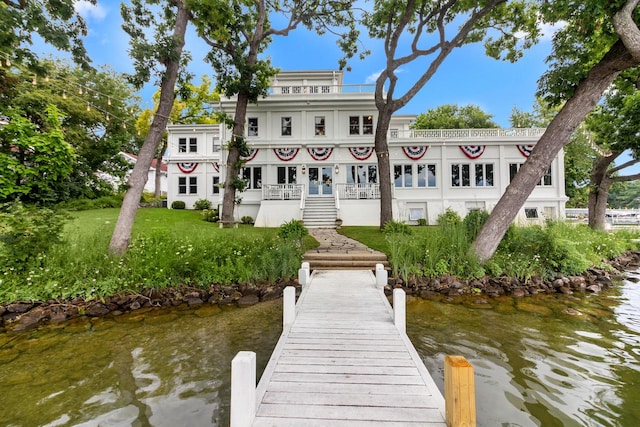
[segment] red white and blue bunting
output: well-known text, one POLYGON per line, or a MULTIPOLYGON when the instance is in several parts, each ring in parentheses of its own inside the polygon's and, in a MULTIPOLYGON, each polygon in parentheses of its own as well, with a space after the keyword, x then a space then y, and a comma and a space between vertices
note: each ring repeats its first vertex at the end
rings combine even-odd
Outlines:
POLYGON ((350 146, 349 151, 355 159, 362 161, 366 160, 373 154, 374 148, 372 147, 351 147, 350 146))
POLYGON ((473 145, 461 146, 463 145, 459 146, 459 147, 464 154, 470 159, 474 159, 478 158, 484 153, 486 146, 477 145, 473 145))
POLYGON ((323 161, 328 159, 331 155, 333 151, 333 148, 307 148, 307 150, 310 155, 314 160, 319 161, 323 161))
POLYGON ((299 150, 298 148, 274 148, 273 150, 276 155, 280 160, 285 161, 289 161, 293 160, 296 156, 298 154, 299 150))
POLYGON ((528 158, 530 155, 535 145, 517 145, 517 147, 520 152, 523 156, 528 158))
POLYGON ((260 149, 252 148, 251 148, 249 152, 249 155, 243 159, 244 161, 248 162, 254 159, 256 156, 259 150, 260 149))
POLYGON ((220 164, 219 166, 218 162, 211 162, 211 164, 215 172, 218 173, 220 172, 220 164))
POLYGON ((410 147, 402 147, 402 149, 405 155, 410 159, 414 160, 418 160, 422 158, 426 153, 428 146, 414 146, 410 147))
POLYGON ((178 163, 177 165, 180 171, 185 174, 189 174, 193 172, 197 168, 198 164, 199 163, 178 163))

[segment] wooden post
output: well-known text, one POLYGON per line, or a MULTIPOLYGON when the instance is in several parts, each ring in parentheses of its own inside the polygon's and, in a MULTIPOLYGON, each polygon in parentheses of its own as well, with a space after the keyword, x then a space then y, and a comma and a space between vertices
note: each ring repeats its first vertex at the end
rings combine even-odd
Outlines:
POLYGON ((293 325, 295 318, 295 287, 291 286, 287 286, 284 290, 283 299, 283 330, 293 325))
POLYGON ((247 351, 241 351, 232 359, 231 378, 230 427, 250 427, 254 420, 256 411, 256 353, 247 351))
POLYGON ((310 276, 310 266, 308 262, 303 262, 301 267, 298 271, 298 279, 299 283, 303 286, 308 284, 310 276))
POLYGON ((476 427, 476 412, 475 395, 474 372, 473 366, 462 356, 456 356, 446 355, 444 363, 445 399, 446 421, 448 427, 476 427))
POLYGON ((399 332, 406 334, 406 295, 404 290, 396 287, 393 291, 393 301, 394 323, 399 332))
POLYGON ((385 270, 383 265, 381 264, 376 264, 376 285, 379 287, 383 287, 387 284, 388 280, 388 274, 387 270, 385 270))

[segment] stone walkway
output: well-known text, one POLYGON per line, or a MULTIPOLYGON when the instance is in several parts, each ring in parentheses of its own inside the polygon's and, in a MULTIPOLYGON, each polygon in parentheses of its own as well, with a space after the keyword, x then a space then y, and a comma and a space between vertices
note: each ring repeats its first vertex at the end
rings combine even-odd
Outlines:
POLYGON ((373 253, 374 251, 361 243, 340 234, 333 228, 310 228, 308 233, 312 236, 320 243, 320 246, 312 250, 314 252, 334 252, 339 253, 362 252, 368 252, 373 253))

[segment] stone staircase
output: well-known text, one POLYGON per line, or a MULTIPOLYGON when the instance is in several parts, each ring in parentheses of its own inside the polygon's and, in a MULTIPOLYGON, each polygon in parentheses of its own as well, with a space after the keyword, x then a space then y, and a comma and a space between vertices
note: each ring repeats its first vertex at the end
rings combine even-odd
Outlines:
POLYGON ((375 270, 376 264, 380 263, 384 265, 385 269, 389 269, 389 264, 385 254, 375 251, 353 251, 341 253, 339 252, 314 252, 310 251, 304 254, 303 261, 309 262, 311 270, 375 270))
POLYGON ((304 225, 308 228, 335 228, 335 221, 337 216, 337 212, 335 206, 335 200, 331 197, 308 197, 305 202, 305 206, 303 214, 303 219, 304 225))

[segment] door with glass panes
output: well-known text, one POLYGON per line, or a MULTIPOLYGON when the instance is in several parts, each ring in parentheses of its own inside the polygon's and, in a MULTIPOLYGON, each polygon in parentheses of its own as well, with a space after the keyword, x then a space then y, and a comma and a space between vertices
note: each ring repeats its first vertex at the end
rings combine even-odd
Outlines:
POLYGON ((333 193, 333 166, 322 166, 320 167, 309 167, 308 178, 309 179, 308 186, 308 192, 309 196, 331 196, 333 193))

